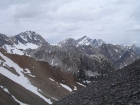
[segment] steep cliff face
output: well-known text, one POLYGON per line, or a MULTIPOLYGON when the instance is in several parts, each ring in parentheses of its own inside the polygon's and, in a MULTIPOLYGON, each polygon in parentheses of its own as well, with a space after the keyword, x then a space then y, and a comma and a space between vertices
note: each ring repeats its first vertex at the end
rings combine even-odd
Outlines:
POLYGON ((86 88, 65 98, 58 102, 52 105, 65 105, 69 104, 74 105, 139 105, 140 103, 140 65, 140 59, 132 64, 126 67, 115 72, 107 78, 99 80, 86 88))

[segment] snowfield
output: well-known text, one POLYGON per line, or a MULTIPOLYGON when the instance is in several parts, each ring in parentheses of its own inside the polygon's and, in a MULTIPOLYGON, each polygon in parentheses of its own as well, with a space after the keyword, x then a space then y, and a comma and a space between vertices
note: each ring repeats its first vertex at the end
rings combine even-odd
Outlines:
MULTIPOLYGON (((26 49, 35 49, 38 48, 39 46, 35 44, 32 44, 32 43, 22 44, 22 43, 18 42, 20 44, 16 45, 15 43, 14 45, 5 45, 1 47, 4 48, 7 51, 7 53, 10 53, 11 54, 25 55, 24 52, 22 50, 26 50, 26 49), (21 50, 21 49, 23 49, 21 50)), ((26 55, 27 55, 27 54, 26 55)), ((29 55, 28 56, 29 56, 29 55)))
POLYGON ((61 83, 60 84, 60 85, 69 91, 72 92, 72 89, 68 86, 61 83))
POLYGON ((6 61, 4 62, 2 61, 4 64, 9 66, 10 67, 14 67, 16 71, 20 76, 18 76, 14 74, 6 69, 2 67, 0 67, 0 73, 8 78, 22 86, 28 90, 39 96, 39 97, 43 99, 50 104, 51 104, 53 103, 49 100, 51 99, 48 99, 42 95, 38 92, 38 88, 32 85, 30 81, 29 82, 28 78, 25 77, 23 73, 25 71, 21 68, 15 63, 10 59, 5 56, 1 53, 0 52, 0 56, 6 61))

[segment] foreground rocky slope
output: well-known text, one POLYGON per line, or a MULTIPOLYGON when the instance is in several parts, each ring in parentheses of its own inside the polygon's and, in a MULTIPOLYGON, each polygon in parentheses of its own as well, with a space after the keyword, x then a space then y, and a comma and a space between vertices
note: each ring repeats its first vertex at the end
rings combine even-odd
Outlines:
POLYGON ((0 95, 1 93, 0 97, 1 101, 0 99, 0 104, 3 105, 18 105, 18 102, 17 102, 6 92, 1 88, 0 89, 0 95))
POLYGON ((110 76, 105 79, 99 80, 86 88, 74 94, 73 94, 54 104, 52 105, 69 105, 67 104, 74 105, 139 105, 140 103, 140 59, 132 64, 126 67, 115 72, 110 76))
MULTIPOLYGON (((77 82, 76 78, 69 73, 64 72, 56 69, 57 68, 52 67, 47 63, 45 62, 37 61, 34 59, 30 57, 26 56, 22 56, 14 54, 10 54, 5 51, 5 50, 1 48, 0 51, 0 88, 4 90, 6 93, 6 94, 10 94, 11 98, 10 96, 9 99, 14 97, 14 100, 20 103, 35 105, 43 105, 52 104, 52 103, 65 97, 78 90, 83 88, 84 86, 78 82, 77 82)), ((1 104, 7 100, 3 100, 5 101, 0 101, 0 105, 1 104)), ((4 92, 2 93, 5 94, 4 92)))

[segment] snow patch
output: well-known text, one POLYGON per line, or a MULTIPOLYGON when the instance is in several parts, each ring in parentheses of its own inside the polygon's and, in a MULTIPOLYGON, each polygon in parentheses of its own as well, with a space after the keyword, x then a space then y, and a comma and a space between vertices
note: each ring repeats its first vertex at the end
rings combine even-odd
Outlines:
POLYGON ((23 36, 20 36, 23 40, 27 42, 28 41, 27 38, 28 37, 26 37, 22 35, 23 36))
POLYGON ((52 59, 52 61, 51 65, 54 66, 54 59, 52 59))
POLYGON ((84 87, 86 87, 86 86, 78 82, 77 81, 78 84, 84 87))
POLYGON ((31 74, 30 70, 26 68, 25 70, 24 68, 24 73, 25 73, 32 77, 36 77, 35 76, 31 74))
POLYGON ((1 48, 4 48, 7 52, 8 53, 21 55, 24 55, 23 51, 22 51, 18 49, 14 46, 9 45, 5 45, 1 48))
POLYGON ((53 97, 50 97, 53 99, 57 101, 59 100, 53 97))
POLYGON ((119 52, 117 51, 119 50, 115 49, 116 52, 119 52))
POLYGON ((72 89, 68 86, 61 83, 60 84, 60 85, 69 91, 72 92, 72 89))
POLYGON ((54 63, 54 59, 52 59, 51 65, 53 66, 57 66, 58 64, 59 63, 54 63))
MULTIPOLYGON (((23 51, 21 51, 21 49, 24 50, 31 48, 29 49, 35 49, 39 47, 39 46, 31 43, 23 44, 19 42, 18 41, 18 45, 14 44, 15 45, 3 45, 2 48, 4 48, 7 52, 8 53, 21 55, 25 55, 23 51)), ((25 54, 28 56, 30 55, 25 54)))
POLYGON ((70 71, 70 68, 67 70, 70 71))
POLYGON ((88 84, 92 82, 91 81, 86 80, 87 85, 88 84))
POLYGON ((74 86, 74 90, 77 90, 77 88, 78 87, 74 86))
POLYGON ((92 72, 94 71, 89 70, 84 72, 86 73, 85 74, 90 77, 96 77, 102 75, 96 71, 92 72))
POLYGON ((54 81, 52 78, 49 78, 49 80, 54 81))
POLYGON ((19 42, 18 41, 19 44, 18 45, 14 45, 16 48, 25 50, 30 48, 31 49, 35 49, 39 47, 38 45, 31 43, 23 44, 19 42))

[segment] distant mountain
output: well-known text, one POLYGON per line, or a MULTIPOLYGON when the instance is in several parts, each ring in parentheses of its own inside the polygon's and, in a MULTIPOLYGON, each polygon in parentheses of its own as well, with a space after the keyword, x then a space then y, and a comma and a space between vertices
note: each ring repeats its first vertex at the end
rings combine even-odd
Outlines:
POLYGON ((91 39, 86 36, 83 37, 77 40, 71 39, 74 41, 69 41, 68 39, 66 40, 61 42, 61 44, 59 44, 59 46, 63 47, 58 50, 65 51, 68 53, 74 53, 72 52, 78 53, 82 53, 87 54, 91 56, 93 55, 96 56, 101 55, 107 59, 115 65, 117 69, 118 69, 122 68, 130 64, 136 60, 140 58, 140 47, 133 45, 129 46, 121 45, 107 44, 103 41, 99 39, 98 40, 94 39, 94 40, 91 39), (76 43, 77 41, 77 45, 76 43))
POLYGON ((77 45, 90 45, 94 47, 98 47, 105 43, 103 40, 99 39, 90 39, 89 37, 85 36, 83 36, 83 37, 75 41, 79 44, 77 45))
POLYGON ((34 44, 38 45, 38 46, 50 44, 47 42, 46 41, 43 37, 42 39, 42 36, 38 34, 33 31, 25 31, 27 32, 22 32, 19 34, 14 36, 14 38, 17 40, 13 42, 18 42, 16 44, 20 43, 19 42, 23 44, 31 43, 34 44))
POLYGON ((73 39, 74 38, 69 38, 65 40, 58 43, 58 45, 62 46, 60 47, 71 46, 78 46, 87 45, 91 45, 93 47, 98 47, 105 43, 103 40, 99 39, 90 39, 89 37, 85 36, 83 36, 83 37, 77 40, 73 39))
POLYGON ((58 102, 52 105, 69 105, 67 104, 74 105, 139 105, 140 103, 140 97, 139 99, 140 93, 140 64, 140 60, 139 60, 128 66, 113 73, 109 76, 96 82, 91 84, 86 88, 65 98, 58 102))
POLYGON ((70 46, 76 46, 78 44, 75 39, 71 38, 70 38, 68 39, 67 39, 58 43, 58 45, 63 46, 61 47, 70 46))
POLYGON ((48 45, 50 44, 42 37, 42 36, 38 34, 33 31, 24 31, 26 32, 21 32, 20 34, 10 37, 5 36, 7 35, 0 34, 1 35, 0 40, 1 40, 0 44, 2 48, 3 48, 9 53, 23 55, 27 55, 25 51, 24 53, 25 50, 30 49, 35 49, 39 47, 45 45, 43 46, 48 45))
POLYGON ((138 54, 132 49, 130 47, 129 50, 127 46, 118 45, 108 44, 104 44, 99 48, 100 50, 100 54, 102 54, 108 59, 119 69, 124 67, 130 64, 136 60, 140 58, 138 54))

